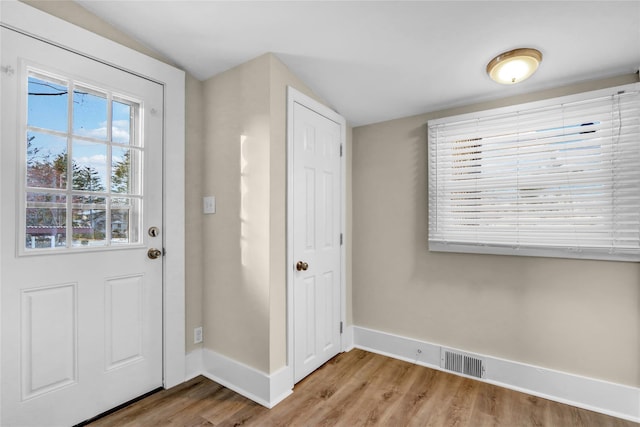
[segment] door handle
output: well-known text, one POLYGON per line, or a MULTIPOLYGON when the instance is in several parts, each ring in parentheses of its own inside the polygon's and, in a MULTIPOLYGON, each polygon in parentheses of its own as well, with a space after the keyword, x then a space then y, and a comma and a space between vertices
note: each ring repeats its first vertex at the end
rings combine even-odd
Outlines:
POLYGON ((308 268, 308 263, 302 261, 298 261, 296 265, 296 270, 299 271, 306 271, 308 268))
POLYGON ((156 259, 162 255, 162 251, 158 249, 154 248, 150 248, 147 254, 149 259, 156 259))

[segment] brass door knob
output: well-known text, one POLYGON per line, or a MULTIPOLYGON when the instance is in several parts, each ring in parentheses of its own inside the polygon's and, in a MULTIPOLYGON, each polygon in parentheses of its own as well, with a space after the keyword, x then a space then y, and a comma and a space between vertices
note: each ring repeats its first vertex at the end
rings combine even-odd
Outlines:
POLYGON ((296 265, 296 270, 299 271, 306 271, 308 268, 308 263, 302 261, 298 261, 296 265))
POLYGON ((160 257, 162 255, 162 251, 158 249, 154 248, 150 248, 148 251, 148 258, 152 259, 156 259, 160 257))

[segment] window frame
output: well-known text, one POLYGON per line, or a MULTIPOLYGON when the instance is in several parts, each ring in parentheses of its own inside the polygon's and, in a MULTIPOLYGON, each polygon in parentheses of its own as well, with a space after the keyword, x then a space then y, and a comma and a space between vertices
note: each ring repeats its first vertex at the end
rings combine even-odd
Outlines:
POLYGON ((22 114, 19 119, 26 138, 31 133, 39 132, 65 139, 66 143, 65 155, 66 159, 66 184, 64 188, 39 187, 28 184, 27 150, 24 146, 18 154, 19 174, 18 184, 21 194, 18 216, 19 247, 16 252, 21 256, 30 256, 133 249, 145 246, 142 209, 144 197, 142 192, 143 184, 143 170, 145 151, 141 111, 144 107, 144 102, 105 85, 100 85, 62 73, 57 70, 49 70, 42 66, 25 61, 22 72, 18 73, 21 81, 19 96, 22 114), (66 130, 55 130, 29 125, 28 110, 31 95, 27 88, 31 77, 64 83, 68 91, 66 130), (65 230, 63 245, 31 246, 26 245, 28 233, 27 211, 34 208, 28 198, 29 194, 56 195, 65 197, 64 208, 66 219, 65 224, 56 227, 65 230), (71 166, 74 161, 73 147, 82 143, 93 144, 104 147, 106 155, 105 188, 99 191, 91 191, 76 188, 73 182, 73 174, 71 166), (85 89, 103 95, 107 106, 105 113, 108 129, 105 136, 96 138, 78 133, 71 125, 76 114, 73 105, 78 88, 85 89), (95 209, 104 210, 104 243, 85 246, 74 243, 74 212, 83 209, 92 209, 73 199, 84 196, 103 198, 102 203, 95 204, 95 209), (130 163, 133 192, 123 193, 112 190, 112 152, 114 148, 124 148, 135 154, 135 160, 130 163), (134 110, 130 125, 130 140, 126 143, 114 141, 112 137, 113 118, 112 114, 113 102, 128 103, 134 110), (114 206, 114 200, 130 199, 128 233, 128 242, 117 242, 112 238, 112 215, 114 210, 123 210, 114 206))
MULTIPOLYGON (((513 115, 556 106, 562 107, 566 104, 576 103, 612 95, 619 95, 622 91, 629 92, 640 92, 640 83, 632 83, 614 87, 509 106, 429 120, 427 124, 428 136, 428 211, 429 223, 428 230, 429 250, 436 252, 449 252, 464 253, 552 257, 586 259, 629 261, 635 262, 640 261, 640 235, 633 243, 637 246, 632 249, 625 249, 581 246, 570 244, 563 245, 557 244, 530 244, 498 243, 486 241, 471 242, 463 241, 464 237, 458 241, 442 237, 442 227, 438 228, 438 215, 442 216, 447 212, 439 212, 438 201, 438 179, 444 179, 438 172, 440 167, 437 157, 436 139, 432 133, 436 127, 444 125, 494 117, 513 115)), ((640 138, 633 142, 638 144, 632 150, 640 152, 640 138)), ((640 162, 633 167, 640 168, 640 162)))

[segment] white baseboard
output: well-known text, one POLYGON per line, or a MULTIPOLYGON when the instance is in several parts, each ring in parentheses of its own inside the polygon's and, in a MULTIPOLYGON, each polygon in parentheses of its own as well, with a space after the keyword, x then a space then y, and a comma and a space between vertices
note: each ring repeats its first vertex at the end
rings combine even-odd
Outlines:
POLYGON ((342 336, 342 350, 343 352, 347 352, 353 349, 354 347, 354 327, 352 324, 351 326, 347 326, 344 330, 342 336))
POLYGON ((195 378, 197 376, 202 374, 204 370, 203 357, 203 351, 202 347, 192 351, 186 355, 186 377, 185 381, 195 378))
MULTIPOLYGON (((632 387, 547 369, 521 363, 478 354, 484 360, 486 369, 484 378, 477 380, 593 411, 640 423, 640 388, 632 387)), ((354 347, 435 369, 440 370, 440 345, 355 326, 352 331, 354 347), (416 349, 422 350, 419 354, 416 349)))
POLYGON ((231 359, 208 349, 202 349, 203 368, 201 373, 208 378, 230 389, 267 408, 273 407, 292 393, 293 383, 293 373, 291 368, 286 366, 270 375, 231 359))
MULTIPOLYGON (((290 367, 286 366, 274 373, 269 375, 208 349, 202 348, 191 351, 186 356, 186 382, 200 374, 268 408, 272 408, 291 394, 294 384, 293 371, 290 367)), ((353 334, 354 330, 353 326, 349 326, 344 329, 342 340, 342 351, 351 351, 354 347, 353 334)))

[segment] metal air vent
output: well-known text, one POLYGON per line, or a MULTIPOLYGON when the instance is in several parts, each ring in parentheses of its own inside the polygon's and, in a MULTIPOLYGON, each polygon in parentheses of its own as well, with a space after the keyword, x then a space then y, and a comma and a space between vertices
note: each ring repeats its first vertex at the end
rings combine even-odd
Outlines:
POLYGON ((440 367, 445 370, 462 374, 478 378, 483 378, 485 372, 484 361, 478 356, 460 352, 451 349, 441 348, 441 363, 440 367))

